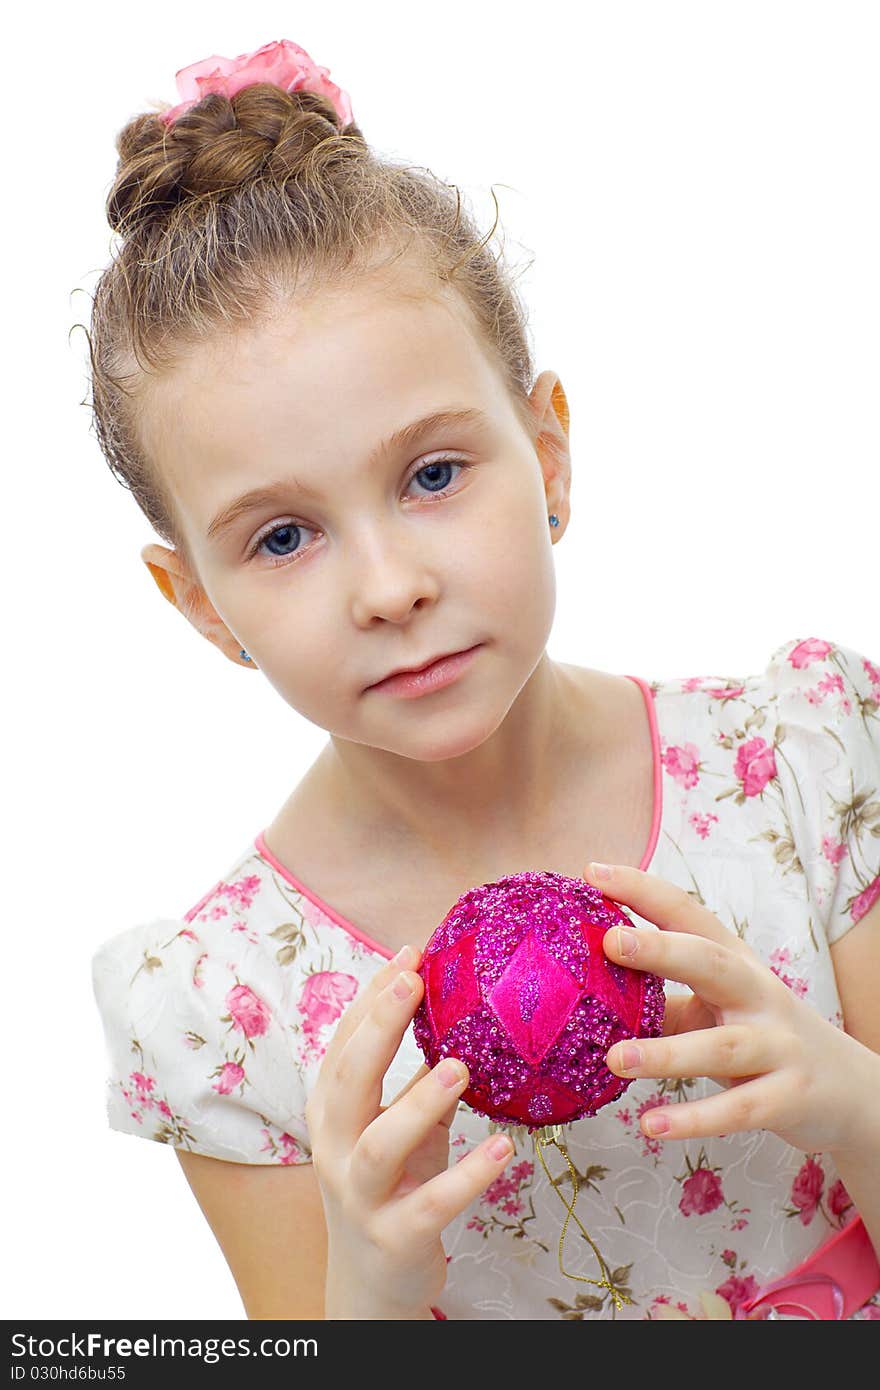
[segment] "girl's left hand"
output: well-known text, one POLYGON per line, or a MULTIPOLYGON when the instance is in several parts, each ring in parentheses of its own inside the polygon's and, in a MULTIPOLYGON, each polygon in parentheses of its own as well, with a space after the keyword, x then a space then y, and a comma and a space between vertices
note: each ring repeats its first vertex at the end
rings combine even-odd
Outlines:
POLYGON ((616 1075, 628 1078, 689 1078, 706 1075, 726 1089, 723 1093, 688 1102, 665 1105, 643 1113, 640 1125, 648 1136, 681 1139, 767 1129, 803 1152, 841 1151, 854 1146, 866 1060, 874 1054, 795 995, 744 942, 682 888, 630 866, 613 865, 610 878, 599 878, 587 870, 583 877, 606 895, 662 930, 611 928, 602 940, 606 954, 612 961, 689 985, 692 995, 667 997, 662 1036, 617 1043, 609 1051, 605 1062, 616 1075), (627 1052, 637 1048, 639 1059, 627 1052))

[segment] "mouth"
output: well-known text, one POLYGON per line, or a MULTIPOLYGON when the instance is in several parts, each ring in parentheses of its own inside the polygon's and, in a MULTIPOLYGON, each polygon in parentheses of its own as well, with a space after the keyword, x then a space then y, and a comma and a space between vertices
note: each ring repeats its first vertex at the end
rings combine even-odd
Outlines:
POLYGON ((471 647, 443 655, 416 669, 398 671, 366 688, 368 690, 380 690, 403 695, 425 694, 432 690, 441 688, 451 683, 463 671, 483 643, 478 643, 471 647))

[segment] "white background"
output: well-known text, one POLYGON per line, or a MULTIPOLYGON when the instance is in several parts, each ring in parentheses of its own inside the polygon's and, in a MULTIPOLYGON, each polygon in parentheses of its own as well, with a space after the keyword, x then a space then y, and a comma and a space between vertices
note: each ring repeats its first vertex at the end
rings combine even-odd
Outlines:
POLYGON ((86 337, 91 291, 112 250, 103 207, 115 171, 115 132, 158 98, 177 102, 174 71, 212 53, 234 56, 283 37, 299 42, 349 94, 365 138, 388 156, 424 165, 461 188, 488 232, 495 184, 508 257, 522 267, 538 367, 559 371, 571 406, 573 521, 556 554, 559 605, 548 652, 555 659, 649 678, 758 672, 776 646, 795 637, 824 636, 880 660, 878 585, 880 234, 880 13, 874 3, 763 0, 554 4, 445 0, 441 7, 382 2, 183 6, 157 0, 147 9, 101 3, 58 10, 47 30, 38 7, 15 8, 4 67, 6 365, 4 579, 7 829, 5 837, 4 1314, 7 1318, 244 1317, 234 1281, 170 1149, 111 1132, 105 1123, 105 1046, 91 990, 90 955, 102 940, 139 920, 186 911, 278 809, 327 737, 284 704, 262 676, 226 660, 163 601, 138 554, 151 528, 106 466, 89 423, 86 337))

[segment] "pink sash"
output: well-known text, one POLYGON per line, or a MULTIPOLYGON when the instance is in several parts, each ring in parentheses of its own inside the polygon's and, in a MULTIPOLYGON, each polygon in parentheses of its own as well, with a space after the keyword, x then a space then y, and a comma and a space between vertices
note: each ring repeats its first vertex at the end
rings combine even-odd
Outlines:
POLYGON ((880 1287, 880 1264, 861 1217, 857 1216, 843 1228, 835 1233, 787 1276, 770 1283, 738 1307, 735 1318, 752 1320, 804 1315, 815 1320, 836 1320, 848 1318, 865 1304, 880 1287))

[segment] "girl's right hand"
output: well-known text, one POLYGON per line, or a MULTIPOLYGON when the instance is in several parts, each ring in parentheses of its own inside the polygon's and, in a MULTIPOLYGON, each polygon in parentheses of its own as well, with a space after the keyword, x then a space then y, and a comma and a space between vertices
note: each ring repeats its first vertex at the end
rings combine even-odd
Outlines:
POLYGON ((465 1064, 448 1057, 431 1070, 424 1064, 386 1108, 381 1103, 383 1080, 422 997, 423 979, 407 966, 418 966, 421 952, 410 945, 409 956, 388 961, 346 1009, 331 1040, 305 1109, 314 1167, 321 1191, 328 1233, 325 1317, 379 1320, 428 1318, 446 1280, 446 1259, 440 1232, 498 1177, 514 1150, 508 1138, 500 1158, 489 1151, 501 1136, 493 1135, 449 1168, 449 1131, 460 1097, 469 1080, 465 1064), (412 991, 402 998, 395 992, 402 980, 412 991), (442 1080, 450 1068, 455 1076, 451 1086, 442 1080))

